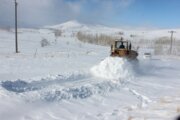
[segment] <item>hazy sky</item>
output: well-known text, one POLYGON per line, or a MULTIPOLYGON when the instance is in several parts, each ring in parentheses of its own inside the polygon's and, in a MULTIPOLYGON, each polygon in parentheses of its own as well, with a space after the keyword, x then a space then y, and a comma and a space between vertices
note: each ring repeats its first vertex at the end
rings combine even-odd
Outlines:
MULTIPOLYGON (((23 27, 36 27, 48 25, 53 25, 61 23, 70 20, 77 20, 84 23, 95 24, 104 24, 110 26, 118 27, 122 26, 143 27, 148 27, 171 28, 175 28, 180 27, 180 0, 18 0, 18 17, 19 25, 23 27)), ((10 27, 14 26, 14 0, 0 0, 0 27, 10 27)))

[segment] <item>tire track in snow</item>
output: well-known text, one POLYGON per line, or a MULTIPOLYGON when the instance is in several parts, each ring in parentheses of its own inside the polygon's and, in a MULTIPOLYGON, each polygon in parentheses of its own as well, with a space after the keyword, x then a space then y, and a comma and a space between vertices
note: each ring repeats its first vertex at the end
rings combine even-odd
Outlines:
POLYGON ((139 93, 135 90, 130 88, 125 88, 125 90, 127 90, 131 93, 133 93, 131 94, 137 97, 137 98, 140 102, 141 103, 137 106, 141 108, 147 107, 148 104, 154 101, 151 100, 151 99, 146 96, 143 95, 139 93))
MULTIPOLYGON (((127 106, 123 108, 121 107, 114 108, 111 112, 100 113, 96 115, 96 118, 99 119, 117 119, 121 118, 122 120, 137 119, 139 118, 137 117, 132 116, 134 117, 132 117, 130 113, 131 113, 135 112, 139 110, 143 110, 144 107, 148 107, 148 104, 152 102, 154 102, 148 98, 148 97, 141 94, 136 91, 136 90, 128 88, 128 87, 123 86, 123 89, 129 92, 136 97, 139 101, 139 103, 137 105, 127 106)), ((123 85, 131 84, 130 83, 130 82, 127 83, 123 85)))

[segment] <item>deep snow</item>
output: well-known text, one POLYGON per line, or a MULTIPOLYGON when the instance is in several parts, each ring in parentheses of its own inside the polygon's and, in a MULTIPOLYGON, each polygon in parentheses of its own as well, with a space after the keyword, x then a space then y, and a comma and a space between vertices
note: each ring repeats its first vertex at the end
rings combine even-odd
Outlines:
MULTIPOLYGON (((71 36, 72 29, 79 29, 80 24, 70 22, 62 25, 64 29, 66 36, 61 36, 55 42, 55 37, 53 31, 48 29, 21 29, 19 35, 20 49, 21 53, 17 54, 13 53, 14 49, 14 36, 13 32, 9 32, 4 30, 0 30, 0 67, 0 118, 3 120, 73 120, 143 120, 173 120, 180 112, 180 80, 180 66, 178 57, 160 56, 152 56, 152 59, 143 59, 142 55, 139 56, 139 61, 135 63, 119 58, 113 58, 109 57, 110 52, 110 48, 101 46, 87 44, 79 42, 76 38, 71 36), (44 47, 39 46, 42 38, 47 38, 52 45, 44 47)), ((144 49, 140 49, 139 53, 143 53, 144 49)), ((100 29, 99 25, 97 31, 100 29)))

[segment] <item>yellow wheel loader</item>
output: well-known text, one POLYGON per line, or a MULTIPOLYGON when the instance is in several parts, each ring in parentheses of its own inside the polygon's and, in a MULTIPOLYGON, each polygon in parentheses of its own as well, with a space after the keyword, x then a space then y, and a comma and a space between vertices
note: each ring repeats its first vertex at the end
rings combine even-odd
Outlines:
POLYGON ((123 41, 122 37, 121 40, 117 40, 114 42, 115 43, 111 45, 111 56, 114 57, 119 57, 126 58, 132 60, 136 60, 138 55, 137 51, 133 50, 132 49, 131 43, 130 43, 127 41, 123 41))

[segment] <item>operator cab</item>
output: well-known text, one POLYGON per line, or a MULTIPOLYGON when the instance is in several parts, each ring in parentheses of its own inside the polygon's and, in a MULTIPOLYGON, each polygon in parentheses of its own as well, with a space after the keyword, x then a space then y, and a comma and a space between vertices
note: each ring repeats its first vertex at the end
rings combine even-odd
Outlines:
POLYGON ((115 49, 122 49, 131 50, 131 42, 130 45, 128 41, 116 40, 115 43, 115 49))

